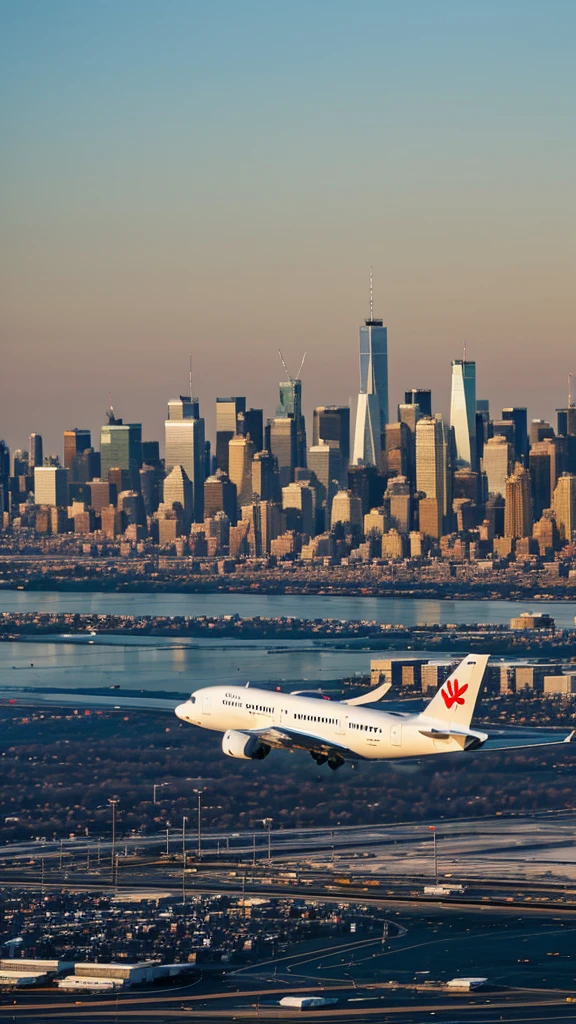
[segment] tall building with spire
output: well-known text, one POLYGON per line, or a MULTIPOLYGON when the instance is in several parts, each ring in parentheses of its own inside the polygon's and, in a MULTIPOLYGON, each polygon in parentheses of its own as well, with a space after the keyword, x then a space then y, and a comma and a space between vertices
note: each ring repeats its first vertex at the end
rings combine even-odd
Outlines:
POLYGON ((452 377, 450 422, 454 431, 457 463, 459 468, 467 467, 476 470, 476 365, 474 361, 469 361, 465 359, 452 360, 452 377))
POLYGON ((389 418, 387 331, 382 319, 374 316, 373 308, 372 272, 370 278, 370 316, 360 328, 359 336, 360 344, 360 390, 358 399, 353 457, 354 465, 379 465, 381 446, 381 436, 389 418))

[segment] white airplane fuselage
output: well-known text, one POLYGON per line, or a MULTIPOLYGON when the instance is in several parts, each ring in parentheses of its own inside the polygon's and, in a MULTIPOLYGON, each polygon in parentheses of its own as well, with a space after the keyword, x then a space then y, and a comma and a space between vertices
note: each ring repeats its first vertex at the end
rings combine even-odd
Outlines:
POLYGON ((412 757, 461 751, 470 744, 479 745, 486 738, 485 734, 466 729, 455 735, 446 735, 446 723, 424 715, 397 714, 362 706, 356 707, 334 700, 271 691, 249 687, 213 686, 194 691, 190 699, 176 709, 177 716, 182 720, 205 729, 226 733, 230 730, 249 736, 260 730, 287 730, 294 738, 292 746, 310 750, 310 738, 315 737, 336 748, 344 747, 359 759, 383 759, 412 757), (426 730, 436 731, 436 736, 424 734, 426 730))

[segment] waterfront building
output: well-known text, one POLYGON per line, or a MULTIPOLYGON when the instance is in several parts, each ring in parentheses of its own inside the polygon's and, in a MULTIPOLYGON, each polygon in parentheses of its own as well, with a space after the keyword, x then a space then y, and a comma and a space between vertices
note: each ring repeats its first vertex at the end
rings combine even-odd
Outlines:
POLYGON ((468 361, 464 359, 452 360, 452 378, 450 423, 454 430, 457 463, 459 467, 468 467, 476 470, 476 365, 474 361, 468 361))

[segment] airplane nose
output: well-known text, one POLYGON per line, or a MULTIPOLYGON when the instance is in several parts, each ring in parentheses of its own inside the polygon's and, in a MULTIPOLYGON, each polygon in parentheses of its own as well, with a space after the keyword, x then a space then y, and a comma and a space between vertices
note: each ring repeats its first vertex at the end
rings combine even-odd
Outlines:
POLYGON ((175 708, 175 712, 176 716, 183 720, 187 719, 188 702, 184 702, 175 708))

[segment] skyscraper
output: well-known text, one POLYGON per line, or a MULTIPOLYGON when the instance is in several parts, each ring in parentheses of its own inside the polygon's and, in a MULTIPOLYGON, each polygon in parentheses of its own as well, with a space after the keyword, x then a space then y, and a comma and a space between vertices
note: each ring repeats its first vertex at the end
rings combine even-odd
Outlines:
POLYGON ((315 475, 317 482, 316 488, 318 505, 329 510, 334 495, 346 478, 343 470, 340 449, 331 446, 324 438, 321 443, 312 446, 308 453, 308 467, 315 475))
POLYGON ((350 410, 348 406, 333 406, 319 406, 314 409, 313 424, 313 446, 317 446, 323 440, 329 447, 340 449, 343 470, 346 472, 350 458, 350 410))
POLYGON ((43 440, 40 434, 35 432, 30 435, 29 444, 29 465, 31 471, 33 469, 37 466, 43 466, 43 440))
POLYGON ((276 410, 276 417, 282 417, 293 416, 295 424, 296 436, 296 465, 306 467, 306 434, 305 421, 302 410, 302 382, 299 376, 293 378, 288 374, 289 380, 279 383, 279 404, 276 410))
POLYGON ((2 524, 1 517, 3 512, 8 511, 9 507, 9 489, 10 467, 10 451, 8 446, 5 441, 1 440, 0 443, 0 528, 2 524))
POLYGON ((238 423, 239 415, 246 413, 246 397, 217 397, 216 402, 216 464, 218 469, 228 473, 228 448, 229 442, 238 432, 238 423))
POLYGON ((502 410, 502 420, 512 420, 514 424, 514 443, 516 460, 525 465, 527 464, 528 444, 527 409, 524 407, 509 407, 502 410))
POLYGON ((421 416, 432 416, 432 405, 431 390, 427 389, 418 389, 414 388, 405 392, 405 405, 419 405, 421 416))
POLYGON ((263 430, 263 410, 251 408, 244 413, 239 413, 238 418, 238 432, 244 436, 249 436, 253 443, 256 452, 260 452, 263 448, 264 441, 263 430))
POLYGON ((181 466, 192 486, 192 522, 202 522, 204 517, 205 442, 205 428, 204 419, 199 416, 199 400, 186 396, 168 402, 168 418, 165 422, 166 458, 166 470, 168 474, 175 466, 181 466))
POLYGON ((229 441, 229 455, 228 459, 230 480, 235 484, 237 492, 237 502, 239 507, 249 504, 252 500, 252 462, 255 454, 254 445, 249 436, 236 435, 229 441))
POLYGON ((371 283, 371 303, 370 316, 360 328, 360 390, 357 409, 353 461, 357 465, 379 465, 382 433, 389 418, 388 385, 387 328, 383 326, 382 319, 374 317, 372 301, 372 281, 371 283))
POLYGON ((279 500, 279 487, 277 461, 274 455, 266 450, 263 450, 255 453, 252 463, 252 491, 255 499, 262 501, 274 501, 279 500))
POLYGON ((555 439, 548 438, 532 445, 529 455, 529 464, 532 496, 533 514, 535 519, 540 519, 544 510, 550 508, 558 477, 558 454, 555 439))
POLYGON ((74 459, 83 452, 91 447, 91 434, 89 429, 72 428, 64 431, 64 467, 70 470, 74 459))
POLYGON ((563 474, 559 478, 553 496, 553 509, 561 540, 568 543, 572 541, 573 535, 576 528, 576 476, 569 474, 563 474))
POLYGON ((232 525, 236 525, 237 519, 237 501, 236 488, 227 475, 218 469, 215 474, 207 478, 204 483, 204 502, 205 518, 212 518, 219 512, 225 513, 232 525))
POLYGON ((269 438, 269 450, 277 458, 280 487, 283 487, 294 480, 294 472, 297 462, 297 444, 296 425, 294 416, 291 414, 283 417, 277 417, 270 421, 268 426, 269 438))
POLYGON ((142 464, 142 425, 136 423, 124 424, 122 418, 116 418, 112 410, 107 413, 108 419, 108 425, 102 426, 100 439, 101 451, 101 478, 107 481, 110 468, 118 468, 129 474, 131 485, 135 490, 139 485, 139 470, 142 464))
POLYGON ((437 499, 440 514, 443 514, 445 503, 445 470, 446 454, 445 449, 444 426, 441 416, 435 417, 424 417, 419 420, 416 426, 416 484, 417 490, 423 493, 426 498, 437 499))
POLYGON ((466 467, 476 470, 476 362, 458 359, 452 361, 452 377, 450 422, 454 432, 456 448, 456 457, 459 468, 466 467))
POLYGON ((60 467, 36 467, 34 469, 34 496, 35 504, 53 506, 62 508, 68 506, 68 470, 60 467))
POLYGON ((529 472, 518 462, 513 472, 506 482, 506 493, 504 535, 508 538, 520 538, 530 536, 532 527, 532 518, 530 476, 529 472))
POLYGON ((559 435, 570 436, 576 435, 576 405, 571 405, 565 408, 560 408, 556 409, 557 417, 557 432, 559 435))
POLYGON ((182 509, 181 513, 184 530, 188 532, 190 528, 193 516, 193 486, 182 464, 173 466, 163 482, 163 498, 164 504, 172 508, 179 505, 182 509))
POLYGON ((506 489, 506 481, 509 475, 512 464, 512 448, 504 435, 496 435, 488 440, 484 446, 482 463, 482 467, 487 479, 488 493, 493 494, 500 494, 505 497, 506 489))

